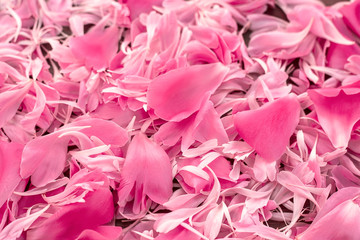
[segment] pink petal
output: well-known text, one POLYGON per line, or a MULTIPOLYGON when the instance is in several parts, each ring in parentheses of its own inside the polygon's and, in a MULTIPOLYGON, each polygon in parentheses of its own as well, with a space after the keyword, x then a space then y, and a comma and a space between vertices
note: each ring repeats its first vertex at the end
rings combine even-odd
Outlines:
POLYGON ((113 200, 111 192, 107 187, 103 187, 87 194, 83 203, 76 203, 63 206, 54 214, 48 218, 38 227, 27 232, 27 239, 75 239, 84 229, 93 229, 112 220, 114 212, 113 200))
POLYGON ((21 236, 22 232, 28 229, 45 211, 47 211, 50 205, 49 205, 36 212, 15 220, 9 224, 3 229, 0 232, 0 240, 17 240, 21 236))
POLYGON ((9 143, 0 141, 0 196, 0 209, 7 200, 8 200, 17 186, 21 182, 20 169, 21 154, 23 147, 23 145, 15 143, 9 143))
POLYGON ((299 23, 304 27, 308 25, 308 24, 312 22, 311 28, 311 32, 315 35, 319 37, 324 38, 330 41, 340 44, 346 45, 350 45, 354 43, 354 42, 344 37, 335 26, 331 20, 326 16, 322 10, 313 6, 304 4, 297 7, 288 16, 291 21, 295 21, 299 23))
POLYGON ((359 205, 360 191, 359 187, 347 187, 349 188, 344 188, 333 194, 326 202, 324 206, 317 215, 313 222, 308 229, 297 237, 299 239, 304 239, 309 240, 322 238, 325 239, 356 239, 360 234, 360 230, 357 226, 360 221, 360 209, 359 205))
POLYGON ((30 82, 21 87, 14 89, 8 89, 5 91, 0 93, 0 127, 1 127, 15 115, 20 105, 32 84, 30 84, 30 82))
POLYGON ((222 64, 216 63, 218 64, 198 65, 176 69, 159 76, 150 83, 147 96, 149 107, 153 108, 156 115, 163 119, 170 121, 179 121, 185 119, 195 112, 200 109, 202 102, 209 98, 209 94, 212 94, 222 82, 228 71, 222 64))
POLYGON ((88 33, 82 36, 72 38, 69 44, 72 52, 79 60, 83 60, 86 66, 93 69, 98 70, 109 67, 110 63, 112 59, 116 54, 119 32, 116 26, 112 26, 106 29, 103 29, 103 26, 100 24, 91 29, 88 33))
POLYGON ((261 157, 268 161, 274 161, 281 157, 285 150, 290 138, 299 122, 300 106, 295 95, 290 95, 271 102, 267 103, 258 109, 240 112, 234 115, 234 121, 236 129, 241 137, 251 146, 256 150, 261 157), (274 138, 276 135, 276 141, 274 138))
POLYGON ((322 127, 335 147, 346 147, 348 144, 352 130, 355 124, 360 118, 360 90, 355 88, 339 89, 330 88, 328 89, 323 89, 309 90, 308 93, 314 104, 318 119, 322 127))
MULTIPOLYGON (((143 133, 139 133, 134 137, 129 146, 126 156, 125 162, 122 171, 122 179, 127 185, 123 188, 119 190, 119 196, 120 202, 125 201, 132 188, 134 187, 134 194, 139 196, 141 199, 134 199, 143 203, 146 194, 153 201, 161 204, 167 201, 170 197, 172 193, 172 172, 169 158, 165 151, 158 145, 154 142, 146 137, 143 133)), ((137 202, 134 208, 139 207, 139 203, 137 202)))
POLYGON ((120 236, 122 231, 122 228, 113 226, 99 226, 92 230, 93 229, 87 229, 82 232, 76 239, 77 240, 115 240, 119 239, 120 236))
POLYGON ((360 19, 359 15, 360 7, 360 1, 356 0, 348 4, 344 4, 344 6, 338 11, 343 14, 343 18, 345 23, 353 32, 357 34, 358 37, 360 37, 360 30, 358 26, 360 25, 360 19))
POLYGON ((148 13, 152 11, 153 10, 153 6, 161 6, 163 0, 126 0, 122 2, 125 2, 128 7, 130 11, 130 16, 132 20, 134 20, 142 13, 148 13))
POLYGON ((64 168, 66 159, 68 145, 71 138, 75 136, 75 139, 82 136, 83 140, 78 141, 81 148, 81 144, 86 142, 89 146, 90 139, 85 137, 90 137, 94 136, 98 138, 106 144, 110 144, 114 146, 122 146, 126 143, 128 138, 127 133, 123 128, 112 122, 100 119, 92 118, 84 118, 67 125, 58 131, 45 136, 36 138, 26 144, 22 156, 20 171, 21 176, 24 178, 31 177, 32 184, 39 187, 42 186, 55 179, 60 175, 64 168))
POLYGON ((182 239, 191 240, 200 240, 201 238, 201 237, 186 229, 182 227, 178 227, 167 233, 161 234, 160 234, 153 240, 184 240, 182 239))

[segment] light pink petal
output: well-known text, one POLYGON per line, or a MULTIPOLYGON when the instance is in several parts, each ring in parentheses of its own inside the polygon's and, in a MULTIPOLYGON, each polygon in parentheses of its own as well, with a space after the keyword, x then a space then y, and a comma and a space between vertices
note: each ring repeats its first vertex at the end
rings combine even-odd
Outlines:
POLYGON ((290 138, 299 122, 300 106, 295 95, 291 95, 278 99, 273 102, 267 103, 258 109, 240 112, 234 115, 234 121, 236 129, 241 137, 251 146, 256 150, 261 157, 268 161, 274 161, 281 157, 285 150, 290 138))
POLYGON ((309 90, 308 93, 314 104, 318 119, 322 127, 335 147, 346 147, 348 144, 352 130, 355 124, 360 118, 360 90, 351 88, 345 89, 332 89, 323 89, 309 90))
POLYGON ((217 64, 199 65, 176 69, 159 76, 150 83, 147 95, 148 103, 150 108, 154 109, 155 114, 161 118, 170 121, 179 121, 188 117, 199 109, 204 100, 204 96, 209 97, 209 94, 212 94, 222 82, 229 69, 218 63, 217 64))
POLYGON ((11 143, 0 141, 0 200, 0 209, 7 200, 8 200, 17 186, 21 182, 20 169, 21 154, 23 147, 23 145, 15 143, 11 143))

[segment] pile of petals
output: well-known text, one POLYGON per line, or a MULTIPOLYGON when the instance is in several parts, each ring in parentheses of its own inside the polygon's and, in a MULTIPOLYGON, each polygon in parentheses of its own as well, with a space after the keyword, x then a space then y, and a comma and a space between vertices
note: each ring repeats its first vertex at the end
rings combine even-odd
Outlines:
POLYGON ((341 2, 328 6, 316 0, 6 0, 0 2, 0 240, 117 240, 197 240, 266 239, 277 240, 360 239, 360 0, 341 2))

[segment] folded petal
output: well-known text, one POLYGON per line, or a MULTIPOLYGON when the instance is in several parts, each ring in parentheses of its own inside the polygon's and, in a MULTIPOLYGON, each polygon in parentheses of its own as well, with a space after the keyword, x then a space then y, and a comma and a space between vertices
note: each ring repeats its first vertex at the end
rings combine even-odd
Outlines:
POLYGON ((268 161, 274 161, 281 157, 285 150, 290 138, 299 122, 300 110, 300 105, 295 95, 292 94, 287 96, 265 104, 261 107, 259 109, 246 111, 236 113, 234 117, 234 121, 236 129, 241 137, 251 146, 256 150, 259 155, 268 161))
POLYGON ((156 115, 163 119, 170 121, 179 121, 185 119, 198 110, 204 101, 204 97, 209 98, 209 94, 212 94, 222 82, 229 69, 218 63, 215 64, 201 65, 197 65, 173 70, 157 77, 150 83, 147 95, 148 103, 149 107, 153 108, 156 115))

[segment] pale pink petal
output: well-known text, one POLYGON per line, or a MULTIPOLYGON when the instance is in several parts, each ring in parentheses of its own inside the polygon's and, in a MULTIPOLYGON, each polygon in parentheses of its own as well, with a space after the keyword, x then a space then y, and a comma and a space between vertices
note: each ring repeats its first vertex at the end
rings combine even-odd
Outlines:
POLYGON ((300 106, 295 95, 290 95, 271 102, 267 103, 258 109, 235 113, 234 120, 235 126, 240 136, 251 146, 258 152, 258 154, 268 161, 274 161, 281 157, 285 150, 290 138, 298 124, 300 112, 300 106))
POLYGON ((161 118, 170 121, 179 121, 188 117, 199 109, 204 100, 204 96, 209 97, 222 82, 228 71, 222 64, 216 63, 218 64, 198 65, 177 69, 168 72, 156 78, 150 83, 147 95, 148 103, 150 108, 154 109, 155 114, 161 118))

